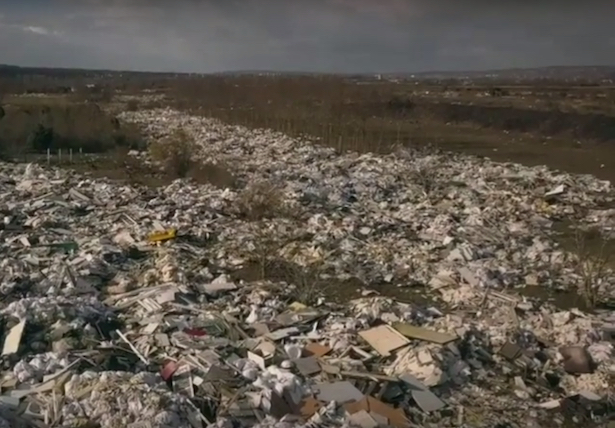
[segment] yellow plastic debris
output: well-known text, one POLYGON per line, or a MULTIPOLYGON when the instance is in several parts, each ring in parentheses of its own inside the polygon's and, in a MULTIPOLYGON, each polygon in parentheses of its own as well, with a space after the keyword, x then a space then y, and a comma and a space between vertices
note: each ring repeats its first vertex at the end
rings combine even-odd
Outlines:
POLYGON ((297 302, 295 301, 289 305, 289 307, 291 310, 296 312, 301 311, 307 309, 307 306, 299 302, 297 302))
POLYGON ((155 232, 151 234, 148 236, 148 240, 150 243, 154 243, 161 242, 176 238, 177 234, 177 230, 175 228, 171 228, 164 231, 159 232, 155 232))
POLYGON ((543 214, 548 215, 552 215, 553 213, 553 209, 551 205, 545 201, 538 201, 535 206, 537 212, 543 214))

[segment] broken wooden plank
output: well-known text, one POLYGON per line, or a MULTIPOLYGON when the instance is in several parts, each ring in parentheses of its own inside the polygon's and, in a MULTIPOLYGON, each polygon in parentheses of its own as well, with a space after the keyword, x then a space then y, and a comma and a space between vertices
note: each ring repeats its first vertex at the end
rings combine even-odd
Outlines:
POLYGON ((137 349, 120 331, 116 329, 115 331, 122 340, 130 347, 133 352, 144 364, 149 365, 149 362, 137 349))
POLYGON ((354 414, 363 410, 371 414, 376 414, 386 418, 388 421, 388 425, 398 428, 404 428, 409 426, 409 424, 403 409, 390 406, 373 397, 367 396, 355 402, 344 404, 344 408, 349 414, 354 414))

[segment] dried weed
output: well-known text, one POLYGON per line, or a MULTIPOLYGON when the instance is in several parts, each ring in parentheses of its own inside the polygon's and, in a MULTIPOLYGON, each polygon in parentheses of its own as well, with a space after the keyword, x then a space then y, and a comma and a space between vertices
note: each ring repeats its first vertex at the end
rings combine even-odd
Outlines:
POLYGON ((194 143, 190 136, 184 130, 178 129, 167 138, 151 143, 149 147, 149 153, 152 159, 162 165, 166 172, 180 178, 186 178, 194 164, 192 157, 194 147, 194 143))
POLYGON ((601 290, 608 280, 611 273, 610 265, 613 261, 613 255, 608 249, 604 240, 597 249, 589 244, 587 234, 577 229, 575 232, 575 246, 573 254, 573 260, 576 274, 578 275, 578 287, 579 293, 588 307, 594 307, 599 303, 601 290))
POLYGON ((235 208, 238 215, 249 220, 254 221, 279 217, 291 217, 295 214, 285 200, 283 190, 278 186, 268 181, 258 181, 248 185, 239 195, 235 208))

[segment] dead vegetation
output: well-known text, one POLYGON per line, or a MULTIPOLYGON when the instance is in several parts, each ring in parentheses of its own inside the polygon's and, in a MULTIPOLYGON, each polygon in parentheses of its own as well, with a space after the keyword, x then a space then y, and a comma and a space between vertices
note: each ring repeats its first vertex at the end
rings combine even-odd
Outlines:
POLYGON ((590 235, 579 230, 575 230, 573 256, 575 273, 578 278, 578 291, 588 308, 595 308, 602 300, 601 292, 603 288, 612 277, 612 269, 615 258, 613 254, 608 247, 606 241, 600 239, 600 243, 596 246, 591 243, 590 235))
MULTIPOLYGON (((612 130, 615 119, 605 111, 600 115, 583 112, 563 112, 557 102, 551 110, 534 109, 532 103, 545 98, 552 101, 549 90, 535 98, 506 88, 506 93, 517 102, 523 94, 526 108, 499 96, 489 95, 495 88, 451 87, 431 85, 419 85, 415 82, 380 82, 362 85, 349 78, 325 76, 321 77, 295 76, 243 76, 230 78, 218 77, 205 77, 182 79, 173 82, 169 95, 175 99, 178 107, 249 127, 272 128, 288 134, 297 135, 305 134, 313 136, 329 146, 364 151, 389 151, 393 143, 423 142, 438 136, 459 141, 467 140, 467 135, 442 135, 446 126, 453 127, 463 124, 507 132, 532 133, 538 136, 568 135, 580 138, 604 141, 615 140, 612 130), (430 136, 422 135, 421 128, 426 126, 430 136)), ((590 95, 574 92, 581 97, 590 95)))
POLYGON ((281 282, 288 285, 287 293, 295 300, 307 305, 315 304, 317 300, 331 290, 331 283, 322 278, 323 270, 323 261, 315 261, 306 266, 284 260, 280 254, 287 246, 297 242, 299 237, 281 239, 275 225, 265 220, 255 221, 251 241, 246 245, 245 254, 247 261, 243 271, 237 274, 237 278, 248 281, 266 281, 281 282))
POLYGON ((437 171, 433 169, 426 165, 419 165, 413 172, 412 176, 408 178, 411 180, 409 181, 415 184, 421 188, 425 195, 429 195, 436 189, 438 181, 437 171))
POLYGON ((325 76, 205 76, 171 80, 166 94, 176 108, 193 113, 252 128, 271 128, 292 136, 309 138, 343 152, 349 150, 363 152, 390 153, 398 146, 429 147, 486 156, 498 161, 510 161, 533 165, 545 163, 554 168, 572 172, 594 174, 601 178, 615 180, 615 171, 601 166, 603 162, 597 159, 615 158, 615 136, 612 132, 615 115, 615 91, 605 87, 605 99, 596 98, 597 89, 561 84, 554 86, 538 83, 496 86, 499 82, 488 85, 461 85, 457 82, 398 81, 362 82, 347 77, 325 76), (579 150, 579 141, 588 146, 586 150, 579 150), (551 108, 544 107, 544 100, 551 102, 551 108), (592 102, 592 109, 582 107, 592 102), (560 96, 562 90, 568 95, 564 98, 560 96))
MULTIPOLYGON (((271 128, 293 136, 305 136, 340 151, 353 150, 364 152, 389 153, 397 145, 418 147, 428 145, 443 149, 488 156, 496 160, 535 164, 546 163, 555 168, 573 172, 594 174, 601 178, 615 180, 615 169, 602 167, 603 160, 615 158, 613 126, 615 118, 615 92, 612 86, 604 86, 588 77, 587 81, 568 83, 555 78, 514 81, 508 78, 497 81, 476 79, 471 82, 448 79, 411 79, 375 80, 367 76, 279 75, 238 75, 184 76, 157 74, 121 74, 51 70, 10 69, 0 79, 7 93, 53 93, 70 100, 106 103, 113 93, 123 96, 150 95, 165 97, 166 101, 141 102, 142 108, 171 106, 194 113, 253 128, 271 128), (579 151, 579 143, 592 146, 579 151)), ((136 102, 124 107, 130 110, 139 108, 136 102)))
POLYGON ((0 120, 0 148, 5 158, 19 158, 29 154, 44 153, 48 150, 55 152, 59 150, 89 153, 106 153, 119 149, 143 149, 144 142, 138 129, 132 125, 123 123, 103 110, 99 105, 91 103, 75 103, 43 98, 39 100, 15 101, 6 104, 4 117, 0 120))
POLYGON ((129 111, 133 112, 139 110, 140 107, 139 102, 138 100, 132 99, 126 103, 126 110, 129 111))
POLYGON ((284 246, 284 242, 281 241, 275 229, 274 225, 270 224, 265 221, 260 221, 255 224, 252 240, 247 246, 247 257, 249 263, 256 267, 257 271, 257 280, 266 280, 272 277, 271 269, 275 264, 278 259, 278 253, 284 246))
POLYGON ((292 217, 295 213, 285 201, 283 190, 277 185, 269 181, 262 180, 248 184, 240 193, 235 205, 236 213, 240 216, 249 220, 254 221, 279 217, 292 217))
POLYGON ((195 162, 192 157, 195 149, 193 140, 184 130, 178 129, 173 132, 170 136, 161 140, 151 142, 148 148, 151 158, 162 166, 166 172, 173 175, 178 178, 186 178, 188 174, 195 164, 195 162))
POLYGON ((327 295, 331 290, 331 283, 322 278, 322 271, 319 263, 304 267, 296 265, 291 265, 286 274, 288 283, 291 285, 291 294, 295 301, 300 302, 306 305, 315 305, 320 297, 327 295))

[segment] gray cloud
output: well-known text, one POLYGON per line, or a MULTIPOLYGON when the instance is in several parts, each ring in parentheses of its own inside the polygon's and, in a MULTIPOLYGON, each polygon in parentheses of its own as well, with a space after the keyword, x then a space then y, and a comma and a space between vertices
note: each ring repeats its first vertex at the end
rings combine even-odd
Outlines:
POLYGON ((503 2, 480 0, 185 0, 24 0, 11 2, 0 0, 0 61, 26 65, 171 71, 207 72, 237 69, 303 70, 332 72, 458 70, 561 65, 592 65, 613 63, 614 39, 612 33, 612 18, 615 14, 615 2, 598 0, 565 4, 556 0, 503 2))

